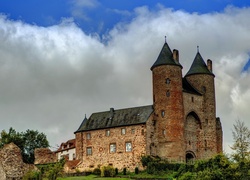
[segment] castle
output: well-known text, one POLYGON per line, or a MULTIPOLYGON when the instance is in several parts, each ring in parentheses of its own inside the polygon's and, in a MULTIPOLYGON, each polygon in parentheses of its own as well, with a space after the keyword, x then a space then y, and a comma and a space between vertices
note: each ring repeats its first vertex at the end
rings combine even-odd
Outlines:
POLYGON ((75 134, 76 142, 76 159, 82 160, 78 168, 84 170, 95 168, 99 165, 112 165, 116 168, 120 169, 125 168, 133 169, 141 166, 140 163, 141 156, 147 155, 156 156, 167 159, 171 162, 186 162, 201 159, 209 158, 222 151, 222 129, 220 119, 216 117, 216 106, 214 80, 215 76, 212 70, 212 61, 208 59, 206 64, 198 50, 190 69, 183 78, 182 73, 182 66, 179 61, 179 52, 175 48, 172 52, 166 41, 157 59, 151 67, 153 88, 153 105, 119 109, 110 108, 109 111, 93 113, 88 119, 85 117, 75 134))

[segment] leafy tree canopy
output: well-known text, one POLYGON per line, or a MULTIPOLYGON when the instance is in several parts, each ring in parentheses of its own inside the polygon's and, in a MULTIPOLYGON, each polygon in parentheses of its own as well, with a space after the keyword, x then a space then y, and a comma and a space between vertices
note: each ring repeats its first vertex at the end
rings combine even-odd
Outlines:
POLYGON ((43 133, 37 132, 39 131, 29 130, 29 129, 24 132, 16 132, 16 130, 15 129, 11 127, 7 133, 4 129, 1 133, 0 142, 0 147, 2 147, 6 144, 8 144, 12 142, 18 146, 21 149, 23 160, 26 163, 30 163, 30 164, 34 163, 35 158, 34 157, 34 150, 37 148, 45 148, 49 147, 49 144, 46 135, 43 133))

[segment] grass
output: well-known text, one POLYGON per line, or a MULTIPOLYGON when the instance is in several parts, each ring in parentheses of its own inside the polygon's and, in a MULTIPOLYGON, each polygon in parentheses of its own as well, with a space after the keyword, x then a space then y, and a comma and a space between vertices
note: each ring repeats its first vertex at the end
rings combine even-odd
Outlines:
POLYGON ((92 179, 97 180, 129 180, 129 178, 119 178, 121 177, 117 178, 116 177, 112 178, 104 178, 98 177, 94 175, 90 175, 88 176, 82 176, 76 177, 72 177, 58 178, 58 180, 94 180, 92 179))
POLYGON ((130 180, 130 178, 128 177, 135 178, 164 178, 168 179, 168 178, 172 179, 172 175, 174 175, 170 172, 171 173, 160 173, 156 175, 154 174, 149 174, 146 172, 141 172, 138 174, 133 173, 129 172, 128 171, 127 175, 122 175, 122 173, 119 173, 117 177, 110 178, 106 177, 101 177, 94 175, 83 176, 69 177, 61 177, 57 179, 60 180, 130 180))

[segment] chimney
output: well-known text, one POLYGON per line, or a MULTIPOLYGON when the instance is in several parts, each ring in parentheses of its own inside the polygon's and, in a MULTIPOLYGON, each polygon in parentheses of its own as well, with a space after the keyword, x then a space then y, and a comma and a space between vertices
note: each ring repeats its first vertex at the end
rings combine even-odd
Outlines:
POLYGON ((173 59, 178 62, 179 62, 179 51, 176 49, 174 49, 173 52, 173 59))
POLYGON ((113 119, 114 115, 114 108, 110 108, 110 118, 113 119))
POLYGON ((207 66, 209 71, 212 72, 213 72, 212 67, 212 60, 208 59, 207 62, 207 66))

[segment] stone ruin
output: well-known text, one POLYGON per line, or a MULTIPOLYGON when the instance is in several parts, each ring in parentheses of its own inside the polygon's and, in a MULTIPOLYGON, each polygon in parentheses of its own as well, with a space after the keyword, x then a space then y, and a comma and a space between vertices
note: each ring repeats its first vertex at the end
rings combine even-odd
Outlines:
POLYGON ((53 152, 48 148, 37 148, 34 153, 35 155, 35 161, 34 163, 35 165, 42 164, 54 163, 58 161, 57 160, 55 152, 53 152))
POLYGON ((1 149, 0 150, 0 179, 3 180, 20 180, 27 172, 31 170, 35 170, 37 168, 33 165, 24 163, 22 158, 21 151, 19 147, 13 143, 9 143, 11 144, 7 144, 1 149))

